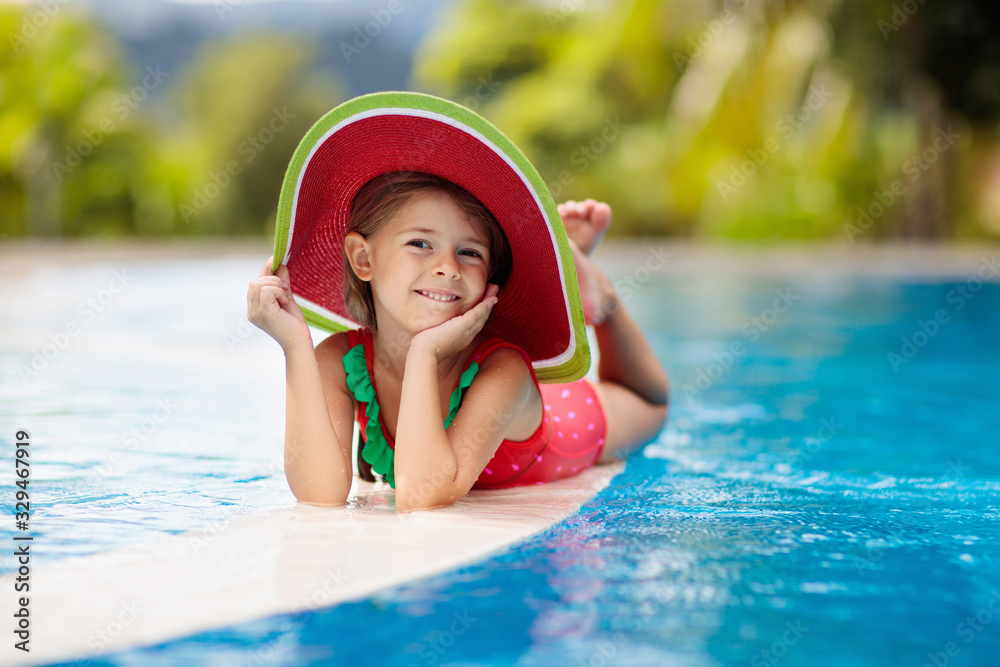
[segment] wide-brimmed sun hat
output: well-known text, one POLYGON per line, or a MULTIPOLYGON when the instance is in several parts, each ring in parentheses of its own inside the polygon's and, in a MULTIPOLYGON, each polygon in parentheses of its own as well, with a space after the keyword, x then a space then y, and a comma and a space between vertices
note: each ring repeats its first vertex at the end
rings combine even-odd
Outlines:
POLYGON ((287 264, 293 296, 311 325, 331 333, 357 327, 344 305, 343 244, 353 202, 358 191, 372 179, 389 172, 406 171, 429 173, 455 183, 479 199, 497 219, 510 243, 513 265, 488 322, 489 331, 526 350, 540 382, 568 382, 582 377, 590 366, 590 356, 572 252, 553 198, 535 168, 515 145, 490 122, 467 108, 436 96, 410 92, 381 92, 351 99, 325 114, 306 134, 293 155, 284 179, 278 205, 274 250, 274 268, 287 264))

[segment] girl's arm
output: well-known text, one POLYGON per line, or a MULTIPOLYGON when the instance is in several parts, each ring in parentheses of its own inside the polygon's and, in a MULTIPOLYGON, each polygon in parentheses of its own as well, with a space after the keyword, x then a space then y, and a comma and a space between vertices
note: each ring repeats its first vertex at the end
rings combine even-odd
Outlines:
POLYGON ((353 472, 351 466, 351 447, 353 420, 353 399, 347 392, 341 360, 347 344, 346 336, 332 336, 313 349, 311 334, 301 310, 291 297, 288 268, 282 265, 272 274, 272 259, 268 259, 259 277, 250 283, 248 294, 248 319, 280 343, 286 358, 286 424, 284 456, 286 478, 295 497, 302 502, 324 505, 343 504, 349 494, 353 472))
POLYGON ((467 493, 499 446, 506 433, 531 396, 532 383, 530 372, 518 353, 512 350, 498 350, 485 359, 476 377, 468 388, 459 412, 446 432, 441 421, 442 408, 440 400, 438 365, 469 346, 485 324, 497 300, 497 286, 490 284, 482 301, 464 314, 414 336, 408 349, 403 378, 394 459, 397 510, 405 512, 450 504, 467 493))
POLYGON ((351 456, 353 428, 353 399, 347 392, 342 359, 347 350, 346 335, 334 335, 326 339, 313 351, 312 343, 286 348, 286 414, 284 458, 286 481, 299 502, 320 505, 337 505, 345 503, 350 491, 353 475, 351 456))
POLYGON ((458 413, 446 432, 439 417, 442 412, 438 390, 437 355, 423 348, 411 347, 405 367, 395 452, 396 508, 403 512, 449 505, 467 494, 497 450, 512 424, 530 400, 533 382, 529 369, 519 353, 509 348, 498 349, 486 358, 466 393, 458 413))

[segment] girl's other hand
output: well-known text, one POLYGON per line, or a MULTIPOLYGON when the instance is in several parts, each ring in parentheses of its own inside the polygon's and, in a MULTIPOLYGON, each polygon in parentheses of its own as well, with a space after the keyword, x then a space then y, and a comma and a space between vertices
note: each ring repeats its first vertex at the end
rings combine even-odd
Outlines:
POLYGON ((247 297, 248 303, 248 319, 255 325, 276 340, 285 351, 302 340, 308 340, 311 348, 312 343, 311 334, 302 311, 292 297, 289 272, 286 265, 279 266, 276 272, 272 273, 273 256, 267 260, 259 277, 250 283, 247 297))
POLYGON ((482 301, 465 313, 439 325, 420 332, 412 339, 411 350, 415 346, 433 353, 439 361, 458 353, 468 347, 487 322, 493 307, 498 301, 498 285, 488 284, 482 301))

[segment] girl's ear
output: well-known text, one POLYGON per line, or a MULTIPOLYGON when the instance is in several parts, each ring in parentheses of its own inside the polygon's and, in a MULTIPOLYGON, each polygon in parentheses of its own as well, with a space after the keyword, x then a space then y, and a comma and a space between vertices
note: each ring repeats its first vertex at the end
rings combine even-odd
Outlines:
POLYGON ((345 237, 345 251, 352 268, 359 279, 366 282, 371 280, 372 274, 370 247, 367 240, 359 232, 350 232, 345 237))

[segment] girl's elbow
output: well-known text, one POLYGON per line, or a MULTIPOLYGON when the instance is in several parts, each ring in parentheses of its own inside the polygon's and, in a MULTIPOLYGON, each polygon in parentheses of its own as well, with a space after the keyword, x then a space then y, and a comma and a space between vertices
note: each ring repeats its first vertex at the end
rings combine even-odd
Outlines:
POLYGON ((310 493, 300 492, 298 493, 293 493, 299 503, 316 506, 325 507, 333 507, 346 505, 349 494, 321 493, 310 493))
POLYGON ((455 501, 436 503, 437 504, 419 503, 412 504, 405 500, 401 500, 397 494, 396 503, 396 508, 399 513, 409 513, 415 511, 435 509, 446 507, 452 504, 455 501))
POLYGON ((289 489, 298 502, 318 506, 337 506, 346 504, 353 484, 353 475, 351 470, 342 468, 339 474, 321 475, 310 474, 299 468, 293 467, 286 458, 285 473, 285 479, 289 489))
POLYGON ((404 513, 420 510, 427 510, 450 506, 460 498, 459 494, 440 489, 430 489, 426 485, 422 488, 415 488, 402 482, 397 478, 395 501, 397 511, 404 513))
POLYGON ((668 403, 654 406, 654 411, 656 428, 657 434, 665 427, 669 410, 668 403))
POLYGON ((339 488, 335 485, 324 485, 319 487, 299 484, 292 484, 289 479, 289 487, 297 501, 304 504, 325 507, 329 507, 345 505, 350 495, 350 483, 339 488))
POLYGON ((650 390, 644 397, 647 402, 654 408, 662 412, 663 419, 665 419, 670 403, 671 385, 668 377, 661 365, 660 370, 660 377, 656 379, 655 383, 650 390))
POLYGON ((657 403, 663 408, 665 418, 667 409, 670 403, 671 385, 670 381, 665 369, 660 365, 661 374, 659 392, 657 403))
POLYGON ((432 509, 451 505, 464 495, 459 485, 459 471, 457 465, 449 463, 429 473, 410 470, 397 465, 395 477, 395 499, 397 511, 408 512, 417 510, 432 509))

